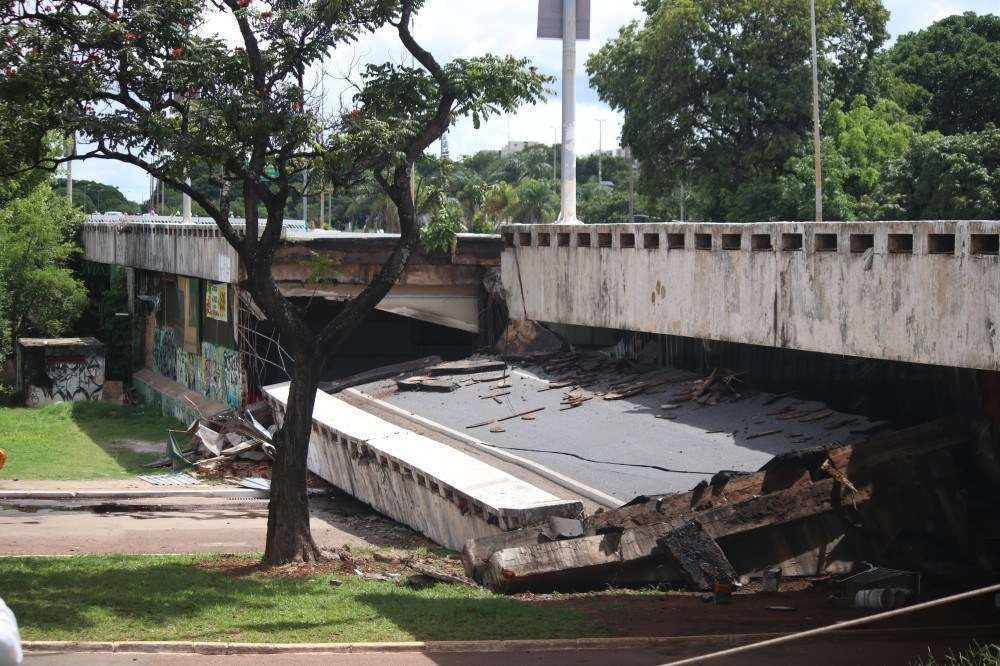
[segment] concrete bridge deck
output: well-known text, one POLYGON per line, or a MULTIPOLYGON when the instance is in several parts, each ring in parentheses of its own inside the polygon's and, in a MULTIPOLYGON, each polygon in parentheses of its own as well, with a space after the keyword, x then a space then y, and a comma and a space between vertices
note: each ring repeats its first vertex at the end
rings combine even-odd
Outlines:
POLYGON ((502 276, 511 315, 547 322, 664 334, 870 358, 1000 371, 1000 221, 929 221, 917 222, 704 224, 680 223, 593 225, 511 225, 503 228, 502 276))
MULTIPOLYGON (((95 262, 238 285, 242 275, 240 259, 215 225, 201 222, 183 223, 167 218, 132 216, 110 220, 94 215, 82 228, 83 259, 95 262)), ((416 252, 403 276, 379 306, 381 310, 474 333, 479 329, 479 297, 485 275, 499 266, 502 247, 499 235, 459 234, 451 252, 416 252)), ((319 298, 340 301, 353 297, 369 282, 390 254, 399 236, 395 234, 374 234, 308 230, 295 222, 282 232, 283 243, 276 253, 273 273, 283 293, 290 297, 319 298)))
MULTIPOLYGON (((313 415, 314 427, 308 454, 308 468, 315 474, 386 515, 417 530, 436 542, 459 551, 468 539, 515 529, 544 520, 549 516, 577 517, 584 511, 581 501, 563 499, 454 448, 392 423, 328 394, 318 392, 313 415)), ((280 422, 287 401, 288 384, 267 387, 266 396, 280 422)))

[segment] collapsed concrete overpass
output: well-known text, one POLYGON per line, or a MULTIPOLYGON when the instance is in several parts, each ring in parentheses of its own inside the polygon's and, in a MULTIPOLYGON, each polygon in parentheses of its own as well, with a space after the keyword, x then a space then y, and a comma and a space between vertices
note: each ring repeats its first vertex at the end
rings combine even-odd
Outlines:
POLYGON ((1000 369, 1000 221, 930 221, 918 222, 700 224, 679 223, 592 225, 512 225, 503 228, 502 277, 511 316, 553 323, 644 332, 859 357, 996 371, 1000 369))
MULTIPOLYGON (((95 219, 84 224, 82 234, 83 258, 93 262, 179 275, 236 285, 242 277, 239 256, 213 224, 147 221, 142 215, 113 222, 95 219)), ((499 265, 501 248, 499 236, 460 234, 451 253, 416 252, 403 276, 379 306, 380 310, 472 333, 479 332, 480 290, 487 273, 499 265)), ((392 234, 371 234, 300 230, 293 227, 283 231, 283 243, 276 256, 273 272, 283 293, 289 297, 322 298, 334 301, 347 300, 363 289, 391 252, 399 236, 392 234)))

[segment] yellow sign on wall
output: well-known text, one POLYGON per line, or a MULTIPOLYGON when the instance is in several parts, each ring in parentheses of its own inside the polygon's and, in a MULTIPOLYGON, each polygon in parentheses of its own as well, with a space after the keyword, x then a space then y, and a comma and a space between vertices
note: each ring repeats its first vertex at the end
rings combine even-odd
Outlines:
POLYGON ((206 282, 205 299, 205 312, 207 317, 224 322, 228 321, 228 285, 223 283, 214 283, 206 282))

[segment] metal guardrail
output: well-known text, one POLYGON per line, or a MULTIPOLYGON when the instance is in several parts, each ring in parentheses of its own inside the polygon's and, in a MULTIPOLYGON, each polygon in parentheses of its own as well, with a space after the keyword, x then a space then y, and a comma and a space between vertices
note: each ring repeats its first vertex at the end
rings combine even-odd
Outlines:
MULTIPOLYGON (((181 216, 174 216, 147 214, 135 215, 120 215, 92 214, 87 216, 86 222, 91 223, 126 224, 132 223, 153 224, 190 224, 212 226, 216 226, 214 219, 203 216, 193 216, 186 220, 181 216)), ((308 231, 309 227, 304 220, 296 219, 286 219, 283 226, 284 230, 303 231, 308 231)), ((241 218, 234 218, 230 221, 234 227, 245 227, 245 220, 241 218)))

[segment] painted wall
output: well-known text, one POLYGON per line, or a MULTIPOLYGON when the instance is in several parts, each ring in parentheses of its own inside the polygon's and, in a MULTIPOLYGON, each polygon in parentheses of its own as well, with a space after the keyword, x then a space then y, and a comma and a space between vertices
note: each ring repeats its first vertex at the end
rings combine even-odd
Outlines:
POLYGON ((205 341, 201 342, 199 354, 192 354, 185 351, 176 330, 172 327, 156 327, 153 336, 152 358, 154 371, 206 396, 213 400, 240 409, 245 391, 245 380, 239 352, 205 341))
POLYGON ((19 387, 25 394, 26 405, 35 407, 59 401, 70 402, 100 400, 103 393, 105 377, 105 354, 103 345, 91 346, 58 347, 54 348, 22 347, 18 349, 19 387))

